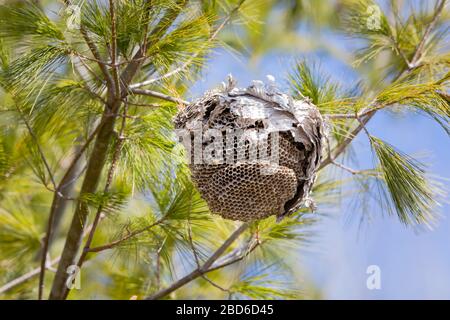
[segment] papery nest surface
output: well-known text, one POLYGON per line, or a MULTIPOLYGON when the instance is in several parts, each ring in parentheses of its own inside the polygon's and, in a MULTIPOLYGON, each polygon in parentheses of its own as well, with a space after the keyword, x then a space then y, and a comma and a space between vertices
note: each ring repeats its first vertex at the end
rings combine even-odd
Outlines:
POLYGON ((250 221, 265 218, 275 214, 279 219, 296 211, 303 207, 313 207, 310 192, 316 177, 316 171, 320 164, 322 151, 322 141, 324 128, 322 116, 317 108, 309 99, 295 100, 289 95, 281 92, 275 84, 273 77, 268 76, 268 82, 254 81, 248 88, 238 88, 230 75, 227 83, 223 83, 221 88, 208 92, 179 112, 174 121, 178 136, 182 138, 187 152, 192 178, 204 200, 208 203, 211 212, 231 220, 250 221))

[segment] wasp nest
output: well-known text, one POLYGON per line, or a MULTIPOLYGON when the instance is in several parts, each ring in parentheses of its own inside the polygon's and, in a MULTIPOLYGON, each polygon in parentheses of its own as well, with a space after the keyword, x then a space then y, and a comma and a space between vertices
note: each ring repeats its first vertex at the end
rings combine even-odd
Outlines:
POLYGON ((218 214, 227 219, 249 221, 276 215, 279 219, 296 211, 303 206, 312 206, 309 194, 315 179, 315 173, 321 161, 323 126, 322 118, 317 108, 307 99, 295 100, 290 96, 281 92, 274 84, 273 77, 268 76, 268 84, 256 80, 247 88, 236 88, 234 80, 229 76, 227 84, 223 84, 222 88, 207 93, 180 112, 174 120, 178 135, 183 137, 183 142, 187 151, 192 178, 202 196, 209 205, 211 212, 218 214))

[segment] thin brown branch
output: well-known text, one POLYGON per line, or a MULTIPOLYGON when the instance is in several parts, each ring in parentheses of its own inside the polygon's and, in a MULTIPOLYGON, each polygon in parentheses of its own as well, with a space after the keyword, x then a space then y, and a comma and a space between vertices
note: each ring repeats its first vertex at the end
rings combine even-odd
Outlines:
POLYGON ((38 150, 39 156, 40 156, 43 163, 48 174, 54 189, 57 189, 57 187, 53 173, 48 162, 40 144, 38 138, 34 132, 30 124, 21 110, 17 103, 15 102, 14 104, 20 117, 24 123, 27 129, 27 130, 34 141, 38 150))
MULTIPOLYGON (((188 217, 187 224, 188 238, 191 249, 193 253, 197 268, 201 268, 200 260, 198 256, 197 250, 196 250, 192 235, 192 227, 189 219, 188 217)), ((212 281, 204 274, 202 274, 201 277, 210 284, 214 287, 231 295, 233 293, 228 289, 226 289, 212 281)), ((190 200, 189 209, 189 213, 191 210, 192 200, 191 202, 190 200)))
MULTIPOLYGON (((333 165, 334 165, 352 174, 353 175, 370 175, 377 176, 378 174, 373 170, 357 170, 344 165, 335 161, 332 154, 331 145, 330 141, 328 137, 326 137, 326 141, 328 152, 328 157, 333 165)), ((355 113, 354 118, 360 121, 360 117, 356 114, 355 113)))
POLYGON ((107 65, 102 59, 98 49, 95 44, 90 37, 89 38, 88 32, 85 27, 82 25, 80 27, 80 31, 86 43, 90 49, 93 55, 97 61, 97 63, 105 78, 108 87, 112 93, 112 95, 115 96, 113 93, 115 93, 114 84, 112 77, 108 70, 107 65))
MULTIPOLYGON (((107 68, 108 63, 103 60, 101 56, 100 52, 94 42, 90 37, 88 31, 84 25, 80 25, 80 32, 83 38, 90 50, 101 71, 105 78, 107 86, 110 90, 109 91, 114 98, 115 92, 114 83, 112 77, 107 68)), ((72 5, 70 0, 64 0, 66 6, 72 5)), ((110 98, 110 103, 113 98, 110 98)))
POLYGON ((99 252, 115 248, 124 242, 149 230, 165 221, 165 217, 162 218, 149 225, 129 233, 125 236, 124 236, 119 239, 106 244, 95 247, 93 247, 86 250, 89 252, 99 252))
POLYGON ((434 13, 431 21, 426 29, 424 34, 420 42, 416 48, 411 63, 410 69, 412 69, 416 67, 420 62, 421 57, 422 57, 426 42, 434 29, 441 14, 446 4, 446 0, 441 0, 439 4, 438 4, 434 13))
MULTIPOLYGON (((1 287, 0 288, 0 294, 2 294, 23 283, 31 279, 40 274, 41 268, 42 267, 38 267, 9 282, 1 287)), ((51 267, 59 262, 61 258, 61 256, 60 256, 52 260, 46 264, 46 269, 51 270, 51 267)), ((92 227, 92 225, 90 225, 86 230, 84 234, 83 233, 83 237, 87 235, 90 231, 92 227)))
MULTIPOLYGON (((41 267, 38 267, 9 282, 4 285, 0 287, 0 294, 2 294, 23 283, 31 279, 40 274, 41 267)), ((47 263, 46 269, 49 269, 51 265, 52 266, 58 263, 60 259, 60 257, 59 257, 47 263)))
POLYGON ((255 238, 254 241, 250 241, 248 246, 243 250, 240 249, 235 251, 231 253, 227 256, 217 261, 207 270, 208 273, 213 271, 218 270, 231 265, 244 259, 258 247, 262 245, 264 241, 259 241, 255 238))
POLYGON ((184 105, 188 105, 189 103, 188 101, 175 97, 170 96, 162 93, 151 90, 143 89, 132 89, 131 91, 133 94, 142 95, 148 96, 176 103, 184 105))
POLYGON ((182 65, 167 73, 158 77, 141 82, 130 85, 130 88, 133 89, 139 88, 162 80, 173 76, 183 71, 193 62, 195 58, 199 56, 203 49, 207 47, 208 44, 215 40, 220 32, 230 21, 233 15, 237 13, 245 1, 246 0, 241 0, 228 14, 222 22, 214 31, 208 39, 202 48, 202 49, 193 54, 191 58, 182 65))
MULTIPOLYGON (((446 0, 441 0, 436 9, 433 15, 432 20, 428 26, 420 42, 416 48, 415 52, 409 66, 404 70, 395 78, 393 82, 397 81, 397 80, 402 78, 416 67, 420 61, 421 56, 422 57, 425 44, 432 32, 435 27, 439 17, 441 14, 445 6, 446 0)), ((348 137, 345 138, 333 151, 333 153, 323 160, 318 170, 320 170, 332 163, 332 159, 336 159, 345 151, 347 147, 359 133, 360 131, 364 129, 367 124, 373 117, 376 113, 378 109, 368 109, 369 111, 363 116, 359 117, 358 124, 348 137)))
MULTIPOLYGON (((55 180, 54 176, 51 170, 48 162, 39 143, 37 136, 34 133, 28 121, 25 116, 20 109, 16 102, 15 105, 20 116, 24 122, 29 132, 36 144, 38 151, 46 169, 47 170, 54 188, 54 196, 57 197, 63 196, 57 186, 55 180)), ((38 299, 41 300, 42 298, 44 286, 44 277, 46 266, 46 261, 50 236, 47 232, 42 242, 42 254, 41 265, 40 278, 38 292, 38 299)), ((53 217, 52 214, 49 220, 53 221, 53 217)), ((52 212, 54 212, 56 208, 52 208, 52 212)))
POLYGON ((42 299, 43 289, 44 289, 45 269, 47 255, 53 233, 53 229, 57 210, 61 207, 61 201, 63 197, 61 196, 61 192, 69 183, 73 178, 73 172, 74 172, 79 160, 95 137, 99 131, 102 124, 101 122, 93 131, 89 136, 83 146, 78 150, 67 169, 65 174, 61 180, 56 188, 52 202, 45 235, 43 241, 43 247, 41 251, 41 268, 39 280, 39 299, 42 299))
MULTIPOLYGON (((130 62, 126 67, 121 74, 122 90, 122 98, 125 98, 129 91, 129 86, 133 78, 145 60, 147 48, 153 44, 149 42, 149 38, 154 37, 157 39, 163 37, 166 32, 177 18, 181 11, 186 5, 189 2, 186 0, 178 0, 176 8, 170 9, 168 11, 161 19, 157 26, 153 29, 150 35, 148 35, 148 23, 146 26, 145 33, 145 37, 143 43, 130 62)), ((147 9, 147 18, 150 13, 150 2, 149 0, 145 2, 147 9)))
MULTIPOLYGON (((363 109, 357 114, 360 118, 366 116, 375 111, 377 111, 384 108, 385 107, 390 105, 376 105, 372 107, 368 107, 363 109)), ((333 119, 356 119, 356 115, 353 113, 347 113, 349 114, 343 113, 345 114, 324 114, 325 119, 326 118, 333 119)))
MULTIPOLYGON (((83 72, 80 67, 75 61, 73 65, 74 70, 78 73, 83 82, 82 88, 86 91, 93 97, 99 100, 104 104, 107 104, 106 100, 104 100, 102 96, 96 93, 94 89, 89 86, 89 83, 90 79, 86 77, 86 76, 83 72)), ((102 80, 89 66, 89 65, 84 62, 82 58, 81 58, 75 54, 75 56, 80 63, 83 68, 92 75, 100 82, 102 82, 102 80)))
POLYGON ((110 15, 111 21, 111 57, 112 71, 112 75, 114 82, 116 98, 120 98, 119 72, 119 69, 117 63, 118 54, 117 53, 117 41, 116 20, 116 16, 114 0, 109 0, 110 15))
POLYGON ((337 158, 342 154, 357 135, 370 120, 375 114, 375 110, 365 116, 354 130, 337 146, 334 149, 328 156, 328 157, 323 160, 322 161, 318 169, 319 170, 323 169, 325 167, 333 162, 333 160, 337 158))
POLYGON ((197 268, 187 275, 174 283, 170 286, 155 293, 151 295, 146 298, 148 300, 157 300, 178 289, 191 281, 208 272, 213 263, 219 259, 222 255, 241 234, 246 231, 248 227, 248 223, 243 223, 240 227, 235 230, 229 237, 210 257, 201 267, 197 268))

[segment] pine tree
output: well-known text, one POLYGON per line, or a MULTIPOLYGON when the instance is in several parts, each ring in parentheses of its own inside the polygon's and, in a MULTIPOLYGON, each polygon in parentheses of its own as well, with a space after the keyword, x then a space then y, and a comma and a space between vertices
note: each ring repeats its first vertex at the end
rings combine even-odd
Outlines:
MULTIPOLYGON (((0 281, 0 294, 7 298, 85 298, 144 299, 211 297, 293 299, 308 296, 293 280, 300 277, 294 267, 298 248, 309 242, 322 212, 345 196, 345 188, 359 186, 361 195, 378 189, 377 199, 388 214, 394 214, 407 226, 432 225, 435 220, 434 208, 443 194, 439 182, 430 180, 422 163, 372 134, 366 124, 382 109, 404 109, 424 113, 450 134, 448 83, 449 78, 448 23, 449 14, 445 0, 439 0, 431 6, 403 11, 401 1, 392 1, 384 11, 372 0, 309 1, 239 0, 207 1, 195 0, 65 1, 12 1, 0 7, 0 281), (338 34, 358 38, 362 46, 354 55, 353 66, 362 79, 353 89, 334 82, 311 61, 299 59, 288 78, 293 97, 309 97, 330 124, 325 153, 313 191, 320 212, 311 214, 306 208, 277 223, 274 217, 251 223, 238 223, 213 216, 191 182, 181 146, 175 142, 172 120, 178 109, 189 103, 185 97, 191 85, 200 77, 213 49, 223 46, 232 51, 249 55, 254 62, 272 48, 285 49, 295 42, 306 45, 297 32, 299 23, 311 25, 312 35, 323 28, 332 28, 338 34), (343 162, 351 151, 352 142, 357 135, 366 135, 378 161, 375 167, 363 170, 351 168, 343 162), (67 269, 82 277, 82 290, 71 290, 65 285, 72 279, 67 269), (331 166, 349 174, 341 179, 331 174, 331 166)), ((326 44, 324 49, 343 57, 338 49, 326 44)))

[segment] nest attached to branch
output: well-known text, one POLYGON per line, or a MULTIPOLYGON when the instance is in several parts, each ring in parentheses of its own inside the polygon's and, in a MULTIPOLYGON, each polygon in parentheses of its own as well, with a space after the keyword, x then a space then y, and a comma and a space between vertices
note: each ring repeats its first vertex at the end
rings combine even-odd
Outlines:
POLYGON ((187 150, 189 164, 193 181, 212 212, 228 219, 246 221, 262 219, 275 214, 279 219, 296 211, 302 207, 315 207, 309 196, 321 159, 323 128, 323 120, 317 108, 307 99, 295 100, 290 96, 281 92, 275 85, 273 77, 268 76, 268 83, 257 81, 247 88, 238 88, 230 75, 227 84, 223 83, 222 88, 207 93, 181 111, 176 117, 174 121, 178 136, 183 138, 183 142, 187 150))

